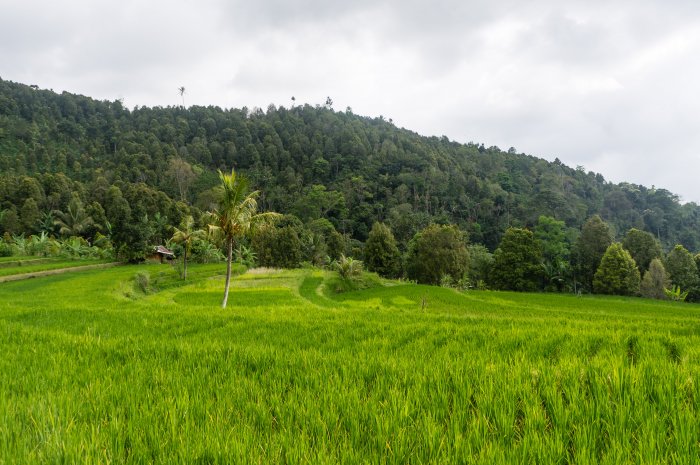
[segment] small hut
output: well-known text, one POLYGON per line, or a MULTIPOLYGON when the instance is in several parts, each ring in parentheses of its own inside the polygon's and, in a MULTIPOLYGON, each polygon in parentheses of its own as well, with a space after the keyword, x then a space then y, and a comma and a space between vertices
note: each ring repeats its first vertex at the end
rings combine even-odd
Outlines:
POLYGON ((172 251, 161 245, 159 245, 154 248, 154 252, 151 258, 155 260, 159 260, 161 264, 164 263, 164 259, 169 261, 174 259, 176 257, 172 251))

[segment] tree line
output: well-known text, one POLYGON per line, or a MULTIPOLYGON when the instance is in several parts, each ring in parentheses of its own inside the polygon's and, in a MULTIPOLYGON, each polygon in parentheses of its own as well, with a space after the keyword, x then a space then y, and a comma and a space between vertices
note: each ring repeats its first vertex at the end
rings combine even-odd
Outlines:
POLYGON ((498 247, 492 254, 483 245, 467 243, 466 234, 453 225, 430 225, 414 236, 406 253, 402 255, 390 228, 379 222, 375 223, 365 244, 364 255, 368 269, 388 277, 405 277, 421 283, 468 288, 487 288, 516 291, 586 292, 630 296, 639 295, 650 298, 700 301, 700 254, 693 255, 681 244, 664 254, 658 241, 652 234, 633 228, 628 231, 621 242, 614 242, 610 227, 597 215, 587 220, 575 241, 570 242, 565 235, 565 223, 542 215, 533 231, 522 228, 509 228, 504 234, 498 247))
MULTIPOLYGON (((532 231, 542 248, 542 288, 593 291, 595 270, 586 256, 604 254, 606 250, 574 250, 587 220, 598 214, 612 239, 622 241, 631 228, 649 234, 665 253, 679 245, 694 252, 700 248, 700 208, 693 202, 683 203, 666 189, 605 181, 602 175, 531 156, 476 143, 459 144, 442 137, 424 137, 393 125, 389 119, 357 116, 349 109, 334 111, 332 101, 322 105, 269 106, 266 110, 178 106, 128 109, 119 101, 101 101, 68 93, 57 93, 0 79, 0 231, 7 245, 14 238, 44 235, 60 238, 80 237, 89 245, 110 243, 119 259, 141 261, 152 244, 165 242, 188 216, 195 228, 206 226, 205 214, 217 205, 218 172, 234 169, 250 178, 251 187, 260 192, 259 209, 283 214, 277 225, 234 250, 240 258, 271 264, 283 256, 289 265, 305 262, 319 264, 345 256, 363 258, 376 222, 390 228, 401 258, 401 273, 409 273, 406 256, 420 255, 416 238, 441 225, 452 225, 469 240, 471 270, 486 268, 487 257, 495 261, 503 240, 512 229, 532 231), (283 254, 284 244, 298 244, 293 254, 283 254), (553 233, 560 241, 543 240, 553 233)), ((209 242, 198 240, 192 244, 194 259, 217 255, 209 242)), ((469 280, 494 287, 499 278, 484 273, 469 280)))

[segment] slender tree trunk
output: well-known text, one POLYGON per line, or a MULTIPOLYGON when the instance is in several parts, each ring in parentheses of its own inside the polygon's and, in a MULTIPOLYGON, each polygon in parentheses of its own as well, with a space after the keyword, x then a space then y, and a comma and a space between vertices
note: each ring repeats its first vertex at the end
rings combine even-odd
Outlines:
POLYGON ((187 246, 185 245, 184 255, 183 264, 184 265, 183 278, 186 282, 187 278, 187 246))
POLYGON ((226 309, 229 294, 229 290, 230 284, 232 263, 233 243, 233 238, 229 238, 227 241, 227 246, 228 250, 227 257, 227 268, 225 286, 225 290, 224 297, 222 305, 222 308, 226 309))

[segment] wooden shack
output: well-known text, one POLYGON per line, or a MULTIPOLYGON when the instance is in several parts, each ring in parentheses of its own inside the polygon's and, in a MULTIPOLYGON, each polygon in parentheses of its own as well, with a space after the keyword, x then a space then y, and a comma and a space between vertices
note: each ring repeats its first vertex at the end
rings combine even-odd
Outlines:
POLYGON ((172 251, 161 245, 154 247, 154 248, 153 254, 149 258, 152 260, 159 260, 161 264, 166 260, 171 261, 176 257, 172 251))

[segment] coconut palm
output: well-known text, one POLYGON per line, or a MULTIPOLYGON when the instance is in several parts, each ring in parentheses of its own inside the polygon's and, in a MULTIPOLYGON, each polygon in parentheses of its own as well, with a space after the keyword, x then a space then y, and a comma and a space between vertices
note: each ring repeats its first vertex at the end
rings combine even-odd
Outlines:
POLYGON ((182 99, 182 106, 184 109, 185 105, 184 95, 186 91, 186 90, 184 86, 180 86, 182 87, 178 87, 178 91, 182 99))
POLYGON ((192 242, 196 239, 204 238, 206 234, 205 230, 199 229, 195 230, 193 217, 190 215, 184 218, 179 228, 175 227, 174 229, 174 233, 171 239, 173 242, 182 244, 184 249, 183 260, 183 279, 187 280, 187 258, 191 248, 192 242))
POLYGON ((221 308, 226 308, 229 293, 234 244, 236 240, 255 232, 258 227, 264 224, 269 224, 281 215, 272 212, 262 213, 257 212, 258 206, 257 201, 258 191, 248 193, 248 182, 246 178, 236 174, 233 169, 229 175, 219 171, 220 185, 218 209, 210 213, 212 222, 209 226, 212 233, 222 238, 226 246, 227 254, 227 266, 224 297, 221 308))
POLYGON ((54 224, 59 228, 59 232, 63 237, 80 236, 92 226, 97 226, 94 222, 91 216, 89 216, 84 208, 82 203, 77 196, 73 196, 65 212, 54 210, 53 213, 56 217, 54 224))

